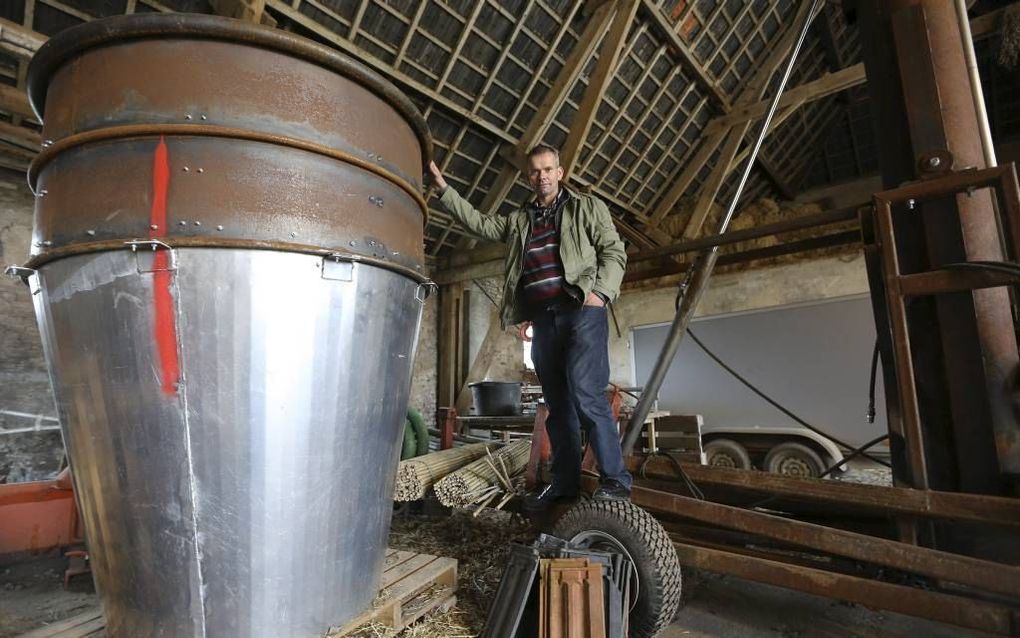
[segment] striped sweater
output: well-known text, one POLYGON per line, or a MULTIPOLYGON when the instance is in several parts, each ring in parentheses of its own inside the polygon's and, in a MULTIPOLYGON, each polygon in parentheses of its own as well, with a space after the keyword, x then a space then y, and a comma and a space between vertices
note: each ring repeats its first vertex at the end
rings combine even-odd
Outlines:
POLYGON ((534 306, 552 301, 564 294, 563 266, 561 261, 559 248, 560 240, 557 224, 557 216, 567 197, 565 190, 561 188, 554 202, 548 206, 542 206, 535 202, 531 203, 528 208, 531 218, 531 233, 526 247, 521 284, 527 303, 534 306))

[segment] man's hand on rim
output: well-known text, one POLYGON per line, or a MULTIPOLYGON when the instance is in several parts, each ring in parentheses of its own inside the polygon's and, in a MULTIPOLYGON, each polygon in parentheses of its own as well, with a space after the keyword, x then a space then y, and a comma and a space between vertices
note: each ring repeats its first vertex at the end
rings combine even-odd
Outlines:
POLYGON ((433 160, 429 162, 428 170, 431 177, 431 180, 437 191, 437 193, 441 195, 446 189, 448 185, 443 176, 441 171, 433 160))
POLYGON ((590 292, 584 302, 585 306, 605 307, 605 303, 599 295, 594 292, 590 292))

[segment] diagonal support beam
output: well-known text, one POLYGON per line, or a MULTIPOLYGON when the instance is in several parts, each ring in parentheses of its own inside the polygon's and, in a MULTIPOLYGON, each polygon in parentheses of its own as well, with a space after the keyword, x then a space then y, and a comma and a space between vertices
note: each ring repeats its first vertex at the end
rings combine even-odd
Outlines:
MULTIPOLYGON (((686 68, 691 72, 695 80, 711 97, 724 113, 730 109, 730 98, 725 95, 717 83, 710 78, 706 70, 694 57, 687 42, 680 37, 675 28, 666 17, 659 6, 651 0, 642 0, 642 13, 648 16, 652 24, 660 33, 666 37, 672 48, 682 59, 686 68)), ((689 5, 694 5, 693 1, 689 5)))
MULTIPOLYGON (((730 167, 741 144, 752 124, 749 120, 732 127, 726 144, 717 159, 716 168, 703 186, 697 204, 683 233, 683 237, 688 239, 696 237, 700 232, 721 187, 730 173, 730 167)), ((803 2, 780 41, 760 67, 743 92, 737 103, 741 105, 755 103, 763 98, 773 75, 786 59, 796 44, 799 33, 796 25, 804 23, 805 19, 813 19, 817 13, 809 17, 808 13, 812 7, 812 2, 803 2)))
MULTIPOLYGON (((495 211, 509 193, 523 166, 526 153, 542 140, 590 58, 596 51, 602 35, 610 25, 616 10, 616 2, 602 2, 597 4, 580 38, 561 69, 554 84, 544 97, 524 134, 515 144, 506 146, 501 154, 506 161, 479 207, 483 212, 490 213, 495 211)), ((477 241, 465 235, 458 246, 463 249, 472 249, 477 241)))
POLYGON ((561 164, 564 170, 565 180, 569 178, 594 120, 595 115, 619 62, 621 54, 625 46, 627 35, 633 23, 640 0, 622 0, 614 4, 618 5, 617 12, 600 48, 599 57, 571 126, 566 141, 560 150, 561 164))

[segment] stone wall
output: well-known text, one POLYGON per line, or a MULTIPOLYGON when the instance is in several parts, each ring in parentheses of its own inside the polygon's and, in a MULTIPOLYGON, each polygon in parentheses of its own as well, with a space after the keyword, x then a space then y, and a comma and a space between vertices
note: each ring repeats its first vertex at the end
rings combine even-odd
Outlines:
MULTIPOLYGON (((1 277, 0 282, 0 403, 0 410, 55 416, 55 408, 30 294, 27 287, 17 280, 1 277)), ((0 168, 0 267, 23 264, 27 259, 30 246, 34 200, 23 175, 0 168)), ((14 482, 44 478, 53 474, 58 468, 63 452, 59 432, 0 435, 0 482, 14 482)), ((0 413, 0 429, 15 429, 32 425, 32 420, 0 413)))
POLYGON ((413 367, 409 406, 419 410, 427 424, 433 427, 435 423, 438 359, 437 341, 439 306, 438 296, 434 295, 426 299, 413 367))

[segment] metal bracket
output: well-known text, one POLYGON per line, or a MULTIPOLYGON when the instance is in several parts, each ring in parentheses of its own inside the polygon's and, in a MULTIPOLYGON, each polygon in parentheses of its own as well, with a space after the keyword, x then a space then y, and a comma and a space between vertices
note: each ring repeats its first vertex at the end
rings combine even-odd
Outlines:
POLYGON ((155 239, 147 239, 143 240, 130 240, 123 243, 129 247, 136 256, 136 264, 138 273, 163 272, 169 272, 176 271, 177 267, 176 251, 168 243, 155 239), (138 247, 149 247, 149 251, 140 251, 138 247), (166 252, 157 252, 161 249, 166 252))
POLYGON ((439 285, 430 280, 418 284, 415 291, 415 299, 423 305, 426 299, 437 291, 438 291, 439 285))
POLYGON ((334 252, 326 256, 322 259, 321 270, 321 277, 326 280, 343 281, 348 282, 353 281, 355 262, 361 261, 359 256, 344 253, 334 252))
POLYGON ((14 279, 19 279, 28 286, 30 277, 37 272, 33 269, 11 265, 5 268, 4 273, 7 276, 14 279))

